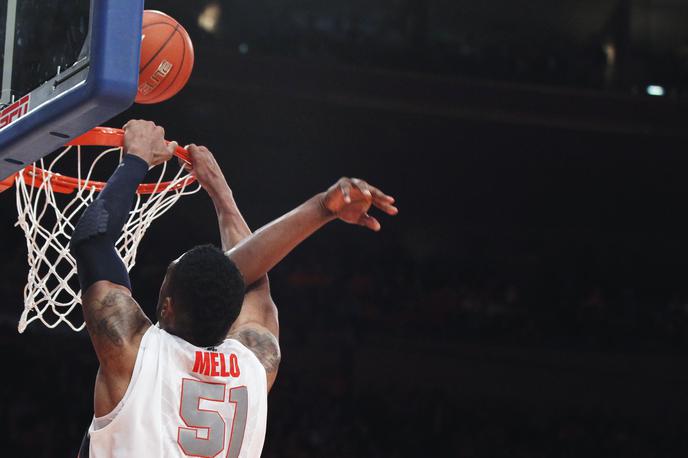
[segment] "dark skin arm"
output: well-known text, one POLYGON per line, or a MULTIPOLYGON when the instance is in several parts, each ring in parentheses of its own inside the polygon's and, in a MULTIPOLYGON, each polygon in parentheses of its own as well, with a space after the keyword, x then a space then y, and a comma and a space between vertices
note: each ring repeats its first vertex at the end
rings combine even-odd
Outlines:
POLYGON ((266 369, 269 390, 275 380, 280 360, 278 315, 276 307, 270 296, 269 284, 266 273, 300 243, 326 223, 338 218, 348 223, 361 225, 375 231, 380 230, 380 223, 367 213, 372 205, 391 215, 398 213, 394 199, 362 180, 342 178, 325 192, 317 195, 299 207, 252 234, 237 207, 232 194, 217 163, 206 148, 189 145, 194 165, 186 168, 196 177, 212 198, 216 209, 224 250, 231 248, 227 253, 242 273, 247 284, 251 285, 247 291, 241 313, 230 330, 229 337, 239 340, 254 352, 266 369))
MULTIPOLYGON (((267 275, 264 275, 247 288, 240 314, 228 334, 228 338, 239 340, 256 355, 266 370, 268 392, 270 390, 276 378, 281 357, 279 343, 279 333, 278 310, 270 294, 270 287, 267 275)), ((227 251, 252 234, 237 205, 232 192, 219 166, 213 156, 207 148, 191 144, 187 148, 191 155, 193 165, 185 165, 186 169, 195 177, 211 198, 215 207, 223 250, 227 251)))
MULTIPOLYGON (((258 280, 257 293, 269 298, 269 286, 264 274, 280 261, 300 243, 328 222, 338 218, 348 223, 361 225, 375 231, 380 230, 380 223, 366 212, 374 205, 393 216, 399 212, 393 205, 394 199, 361 180, 342 178, 325 192, 317 195, 287 214, 260 229, 252 235, 242 240, 227 253, 243 274, 247 284, 258 280)), ((279 362, 279 347, 275 337, 278 329, 276 309, 271 301, 256 301, 257 306, 244 310, 230 332, 231 336, 244 342, 259 358, 268 372, 268 381, 270 385, 274 382, 279 362)), ((254 292, 248 292, 247 297, 254 292)))
POLYGON ((141 340, 151 323, 132 296, 130 291, 125 287, 105 281, 99 281, 90 287, 82 298, 84 315, 86 326, 98 358, 100 365, 96 379, 94 398, 94 409, 96 417, 101 417, 112 411, 122 399, 130 382, 141 340))
POLYGON ((362 180, 354 178, 342 178, 325 192, 318 194, 290 212, 263 227, 231 249, 228 254, 242 272, 247 284, 254 282, 271 269, 299 244, 327 223, 336 219, 352 224, 357 224, 378 232, 381 226, 378 220, 367 213, 373 205, 389 215, 396 215, 399 211, 393 204, 395 199, 362 180))
POLYGON ((342 178, 326 192, 317 195, 292 211, 260 229, 252 235, 241 240, 235 247, 228 251, 228 255, 243 274, 247 284, 253 284, 254 289, 247 293, 241 315, 230 331, 230 337, 240 340, 258 356, 268 373, 268 388, 274 383, 280 359, 279 346, 277 341, 278 331, 277 311, 269 295, 269 285, 265 273, 280 261, 300 243, 328 222, 338 218, 346 222, 363 226, 376 231, 380 229, 380 223, 374 218, 368 215, 367 211, 374 205, 392 216, 399 211, 392 205, 394 200, 377 189, 370 186, 362 180, 342 178), (247 302, 253 302, 252 306, 246 307, 247 302))
MULTIPOLYGON (((106 281, 97 281, 82 294, 82 308, 87 329, 100 364, 96 380, 94 398, 94 412, 97 417, 101 417, 111 412, 123 398, 131 378, 141 340, 151 323, 132 296, 131 291, 126 287, 106 281)), ((124 126, 125 134, 125 152, 139 156, 152 166, 170 159, 177 143, 164 144, 164 129, 148 121, 131 121, 124 126)))

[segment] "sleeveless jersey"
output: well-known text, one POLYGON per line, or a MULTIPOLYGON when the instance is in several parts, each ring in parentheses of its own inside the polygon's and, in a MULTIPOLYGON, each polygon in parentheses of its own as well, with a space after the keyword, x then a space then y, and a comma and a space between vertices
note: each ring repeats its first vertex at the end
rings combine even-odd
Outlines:
POLYGON ((131 380, 123 399, 113 411, 105 417, 94 418, 89 428, 88 458, 181 457, 259 458, 264 444, 267 414, 266 371, 253 352, 236 340, 228 339, 216 348, 208 349, 199 348, 152 325, 142 339, 131 380))

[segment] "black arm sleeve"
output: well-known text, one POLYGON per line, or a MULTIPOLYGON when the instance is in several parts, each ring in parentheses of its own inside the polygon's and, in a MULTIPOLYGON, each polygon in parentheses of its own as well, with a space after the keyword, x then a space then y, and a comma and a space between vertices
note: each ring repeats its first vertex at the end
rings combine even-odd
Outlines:
POLYGON ((125 266, 115 248, 115 244, 129 215, 137 188, 148 170, 148 164, 138 156, 126 155, 98 197, 84 212, 74 230, 70 244, 70 251, 77 262, 77 269, 82 292, 86 291, 95 282, 105 280, 124 286, 131 289, 130 280, 125 266))

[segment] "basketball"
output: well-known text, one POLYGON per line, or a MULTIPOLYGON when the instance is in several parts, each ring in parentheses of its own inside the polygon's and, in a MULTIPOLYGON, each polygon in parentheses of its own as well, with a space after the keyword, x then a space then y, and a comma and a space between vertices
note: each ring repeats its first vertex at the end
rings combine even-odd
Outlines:
POLYGON ((185 86, 192 72, 194 61, 194 52, 192 42, 185 28, 173 18, 163 12, 152 10, 145 10, 143 17, 142 40, 138 89, 136 103, 149 104, 162 102, 174 96, 185 86))

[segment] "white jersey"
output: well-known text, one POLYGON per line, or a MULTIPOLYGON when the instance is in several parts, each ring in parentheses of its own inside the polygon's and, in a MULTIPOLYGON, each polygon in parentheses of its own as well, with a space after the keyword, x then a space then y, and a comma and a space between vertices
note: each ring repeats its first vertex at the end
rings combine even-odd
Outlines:
POLYGON ((130 384, 120 404, 107 416, 93 419, 89 429, 90 442, 88 458, 195 457, 260 458, 265 436, 267 413, 266 371, 253 352, 237 341, 229 338, 219 346, 210 350, 197 347, 152 325, 142 339, 130 384))

